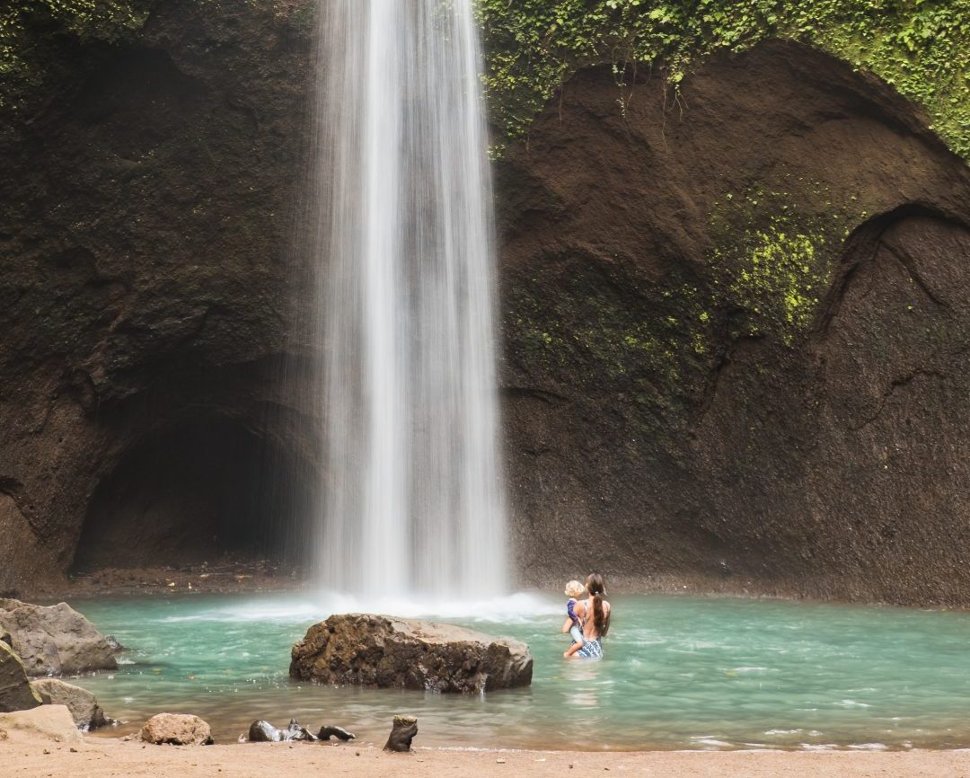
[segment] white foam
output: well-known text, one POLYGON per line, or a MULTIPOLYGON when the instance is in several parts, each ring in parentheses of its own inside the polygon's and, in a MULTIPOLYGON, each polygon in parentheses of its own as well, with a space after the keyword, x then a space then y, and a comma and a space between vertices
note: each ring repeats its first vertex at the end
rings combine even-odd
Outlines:
POLYGON ((302 594, 258 599, 218 606, 191 614, 163 617, 162 622, 244 622, 303 623, 321 621, 336 613, 376 613, 406 618, 428 618, 451 619, 487 623, 527 623, 538 617, 556 615, 564 611, 564 604, 536 592, 521 592, 509 595, 471 600, 425 600, 415 597, 366 597, 326 591, 315 596, 302 594))

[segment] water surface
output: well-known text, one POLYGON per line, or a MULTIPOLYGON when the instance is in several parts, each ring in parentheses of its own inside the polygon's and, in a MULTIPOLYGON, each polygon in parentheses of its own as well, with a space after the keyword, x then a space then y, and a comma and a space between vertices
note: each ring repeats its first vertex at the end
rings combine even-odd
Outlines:
POLYGON ((305 595, 275 594, 144 598, 74 603, 102 630, 115 636, 128 648, 119 671, 84 677, 79 683, 94 691, 109 715, 128 720, 132 729, 156 712, 192 712, 209 721, 219 742, 233 741, 258 717, 283 726, 292 716, 313 727, 332 722, 356 732, 362 741, 382 745, 394 713, 409 712, 419 716, 420 746, 607 749, 855 748, 970 747, 970 675, 967 671, 970 613, 717 598, 634 596, 612 598, 615 618, 603 661, 563 661, 567 638, 560 633, 562 601, 542 595, 520 595, 472 607, 441 608, 436 618, 527 641, 536 662, 532 687, 469 697, 407 691, 328 688, 288 680, 289 650, 311 624, 334 611, 354 610, 354 603, 315 601, 305 595))

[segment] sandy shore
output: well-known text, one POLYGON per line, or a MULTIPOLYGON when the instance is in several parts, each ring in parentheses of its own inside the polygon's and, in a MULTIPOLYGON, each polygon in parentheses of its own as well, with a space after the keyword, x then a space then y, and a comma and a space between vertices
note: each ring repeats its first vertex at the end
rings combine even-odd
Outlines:
POLYGON ((390 754, 373 747, 336 746, 316 744, 256 744, 201 747, 152 746, 118 739, 85 739, 73 744, 44 742, 38 739, 18 737, 0 741, 0 761, 3 776, 130 776, 134 778, 164 775, 190 776, 230 776, 349 775, 364 778, 393 775, 399 778, 437 776, 473 777, 490 776, 583 776, 619 773, 640 776, 742 776, 749 778, 764 776, 806 777, 919 776, 946 778, 970 775, 970 751, 850 752, 611 752, 463 751, 419 749, 410 754, 390 754))

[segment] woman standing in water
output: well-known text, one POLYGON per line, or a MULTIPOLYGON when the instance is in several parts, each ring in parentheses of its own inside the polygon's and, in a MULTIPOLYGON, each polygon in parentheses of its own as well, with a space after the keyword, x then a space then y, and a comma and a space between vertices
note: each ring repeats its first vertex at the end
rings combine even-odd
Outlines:
POLYGON ((605 584, 602 576, 597 573, 590 573, 586 579, 585 584, 589 597, 585 600, 576 603, 573 610, 579 618, 583 626, 584 645, 573 656, 585 658, 599 658, 603 657, 602 639, 608 632, 610 624, 611 607, 609 602, 605 599, 605 584))

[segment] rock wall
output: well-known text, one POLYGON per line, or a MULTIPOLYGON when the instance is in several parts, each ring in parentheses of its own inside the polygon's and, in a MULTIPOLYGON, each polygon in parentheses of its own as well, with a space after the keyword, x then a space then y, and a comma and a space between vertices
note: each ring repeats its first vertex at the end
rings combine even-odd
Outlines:
POLYGON ((970 586, 964 551, 968 531, 967 318, 970 170, 926 129, 920 114, 890 89, 813 50, 777 42, 709 62, 674 95, 644 69, 621 91, 607 68, 577 74, 500 168, 508 439, 518 512, 520 566, 541 580, 595 567, 610 576, 663 584, 686 581, 704 588, 908 602, 967 602, 970 586))
MULTIPOLYGON (((917 110, 886 86, 810 49, 770 41, 745 54, 712 58, 673 93, 642 64, 621 89, 609 67, 581 70, 496 166, 504 352, 501 374, 513 513, 513 542, 524 583, 543 583, 598 569, 615 581, 904 602, 970 603, 970 579, 960 548, 969 530, 965 274, 970 232, 968 167, 940 143, 917 110)), ((26 115, 8 120, 0 139, 0 590, 28 591, 79 566, 197 561, 228 550, 287 555, 284 537, 296 548, 319 457, 300 397, 292 391, 310 356, 290 294, 306 263, 292 243, 304 177, 312 56, 307 2, 225 4, 216 12, 188 0, 162 0, 131 43, 70 51, 78 66, 26 115)))
POLYGON ((277 524, 292 523, 298 497, 277 486, 285 479, 296 482, 296 495, 315 453, 297 402, 281 379, 284 369, 299 370, 299 349, 287 328, 293 318, 289 286, 299 274, 291 241, 306 157, 311 15, 295 4, 228 4, 220 9, 186 0, 159 1, 137 39, 115 45, 63 46, 58 56, 73 58, 74 67, 20 113, 3 113, 0 189, 0 549, 0 590, 28 590, 69 570, 81 540, 81 563, 126 565, 212 558, 230 548, 270 550, 281 535, 277 524))

